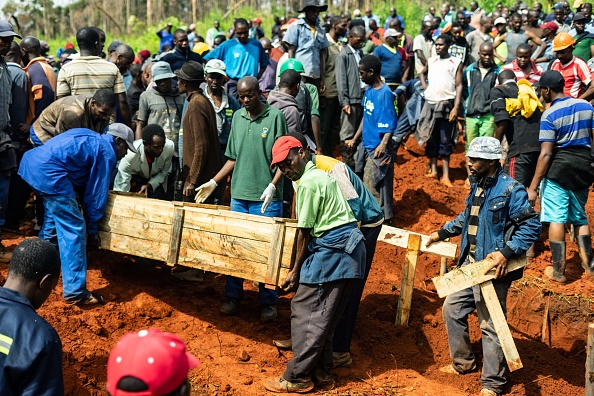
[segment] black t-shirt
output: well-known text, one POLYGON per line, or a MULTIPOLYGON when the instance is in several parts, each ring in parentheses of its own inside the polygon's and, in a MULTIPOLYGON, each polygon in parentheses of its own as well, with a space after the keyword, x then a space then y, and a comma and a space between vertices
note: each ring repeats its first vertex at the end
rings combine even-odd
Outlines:
POLYGON ((540 144, 539 140, 540 126, 540 121, 542 113, 538 108, 529 119, 519 114, 512 118, 506 109, 506 98, 517 98, 519 90, 517 84, 513 83, 508 83, 503 85, 497 86, 491 89, 490 97, 491 103, 491 111, 494 117, 494 122, 506 121, 511 121, 511 127, 504 131, 505 136, 509 144, 508 158, 512 158, 520 154, 534 152, 540 152, 540 144))

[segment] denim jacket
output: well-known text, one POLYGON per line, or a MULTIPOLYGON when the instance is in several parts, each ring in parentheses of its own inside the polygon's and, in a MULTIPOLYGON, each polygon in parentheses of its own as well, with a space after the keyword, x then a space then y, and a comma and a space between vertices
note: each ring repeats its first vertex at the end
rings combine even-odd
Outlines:
MULTIPOLYGON (((483 260, 490 252, 499 251, 509 260, 511 256, 524 254, 531 245, 538 240, 541 230, 541 225, 537 214, 529 203, 526 190, 521 184, 506 174, 499 168, 492 177, 488 177, 485 183, 485 201, 480 209, 475 257, 476 261, 483 260)), ((458 267, 462 266, 466 261, 469 249, 468 236, 468 221, 473 199, 478 185, 476 180, 472 180, 470 193, 466 199, 466 206, 463 212, 455 219, 446 224, 438 233, 441 239, 462 235, 458 267)))

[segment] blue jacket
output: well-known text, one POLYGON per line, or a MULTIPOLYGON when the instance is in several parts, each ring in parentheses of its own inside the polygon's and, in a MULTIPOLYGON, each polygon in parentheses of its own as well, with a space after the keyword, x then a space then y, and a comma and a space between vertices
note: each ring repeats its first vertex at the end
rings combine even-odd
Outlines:
POLYGON ((75 191, 85 191, 80 197, 83 203, 84 215, 87 225, 87 234, 97 234, 97 223, 104 214, 111 178, 111 174, 114 170, 117 161, 115 140, 113 136, 108 134, 101 134, 85 128, 71 129, 48 140, 45 144, 25 153, 22 159, 18 174, 35 190, 48 195, 61 195, 71 197, 76 197, 75 191))
MULTIPOLYGON (((525 187, 505 173, 499 168, 493 177, 488 177, 485 183, 485 201, 480 209, 475 257, 476 261, 483 260, 490 252, 499 251, 508 259, 512 256, 524 254, 531 245, 538 240, 541 230, 541 225, 537 214, 529 203, 525 187), (511 237, 505 237, 511 233, 511 237)), ((470 193, 466 199, 466 206, 464 211, 455 219, 446 224, 438 233, 441 239, 462 235, 458 267, 462 265, 466 260, 469 248, 468 239, 468 219, 478 184, 476 180, 472 180, 470 193)))
POLYGON ((0 287, 0 395, 7 396, 60 396, 64 394, 62 367, 62 345, 58 335, 51 325, 37 314, 28 299, 16 291, 0 287))

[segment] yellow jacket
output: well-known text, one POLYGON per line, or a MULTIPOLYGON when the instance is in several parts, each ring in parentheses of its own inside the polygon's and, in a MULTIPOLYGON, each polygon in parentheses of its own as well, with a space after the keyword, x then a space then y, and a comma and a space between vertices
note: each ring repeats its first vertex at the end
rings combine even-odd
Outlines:
POLYGON ((506 109, 512 118, 519 113, 526 118, 530 118, 537 108, 543 111, 543 106, 536 94, 534 89, 529 81, 522 79, 517 82, 519 91, 517 99, 511 98, 506 98, 506 109))

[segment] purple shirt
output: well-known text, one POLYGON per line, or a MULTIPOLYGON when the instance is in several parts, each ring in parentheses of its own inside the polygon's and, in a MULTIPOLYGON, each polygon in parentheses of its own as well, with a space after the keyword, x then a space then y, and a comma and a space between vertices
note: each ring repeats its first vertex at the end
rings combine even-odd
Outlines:
POLYGON ((274 89, 276 85, 276 73, 278 62, 270 58, 270 62, 267 66, 264 72, 259 80, 259 85, 260 89, 263 93, 267 93, 274 89))

